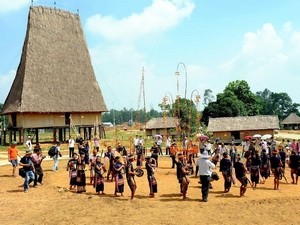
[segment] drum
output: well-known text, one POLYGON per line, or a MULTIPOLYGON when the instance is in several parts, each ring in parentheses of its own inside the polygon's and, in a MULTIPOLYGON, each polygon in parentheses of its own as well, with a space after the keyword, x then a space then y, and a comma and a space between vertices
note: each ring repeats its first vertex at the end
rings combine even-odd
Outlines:
POLYGON ((135 169, 136 175, 138 177, 142 177, 144 175, 144 171, 142 169, 138 168, 135 169))
POLYGON ((211 176, 211 180, 214 181, 215 181, 219 180, 219 176, 216 172, 212 172, 211 176))

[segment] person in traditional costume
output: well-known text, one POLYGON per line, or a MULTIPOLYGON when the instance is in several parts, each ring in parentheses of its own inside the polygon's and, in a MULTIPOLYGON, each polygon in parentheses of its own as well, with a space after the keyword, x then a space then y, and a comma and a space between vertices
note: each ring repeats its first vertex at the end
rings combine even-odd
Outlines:
POLYGON ((271 170, 274 176, 274 189, 277 190, 279 189, 279 181, 282 174, 282 165, 280 157, 278 156, 278 152, 277 150, 273 150, 272 152, 272 156, 270 158, 271 170))
POLYGON ((220 162, 220 173, 221 171, 224 178, 224 191, 225 193, 229 192, 230 188, 231 188, 232 178, 232 165, 231 161, 227 152, 224 152, 223 155, 223 157, 220 162))
POLYGON ((298 180, 298 176, 300 176, 300 155, 297 155, 296 151, 294 150, 292 150, 290 157, 289 164, 289 168, 290 166, 291 172, 292 184, 296 184, 297 186, 298 180))
POLYGON ((94 181, 94 186, 96 190, 96 193, 99 194, 102 192, 101 194, 104 195, 104 179, 103 175, 105 171, 104 163, 103 165, 101 162, 101 156, 97 156, 96 159, 94 167, 95 172, 94 181))
POLYGON ((93 149, 93 151, 92 155, 89 160, 90 160, 90 183, 91 185, 94 184, 95 172, 95 166, 97 155, 97 150, 95 149, 93 149))
POLYGON ((178 150, 175 142, 173 142, 170 148, 170 156, 172 160, 172 164, 171 168, 175 168, 176 160, 176 158, 175 160, 177 151, 178 150))
POLYGON ((77 179, 76 177, 77 193, 87 192, 86 191, 86 182, 85 165, 85 153, 83 152, 82 151, 79 157, 78 156, 77 171, 77 179))
POLYGON ((134 157, 133 155, 129 155, 127 158, 127 162, 125 168, 126 176, 128 185, 131 191, 131 199, 135 198, 134 197, 137 186, 134 178, 135 176, 135 172, 132 163, 134 161, 134 157))
POLYGON ((149 156, 147 157, 146 158, 146 167, 148 183, 149 183, 150 192, 149 196, 152 197, 154 197, 157 192, 157 182, 155 177, 154 174, 155 169, 156 165, 154 160, 149 156))
POLYGON ((235 164, 233 166, 235 170, 235 175, 237 179, 241 183, 240 192, 240 197, 244 196, 245 193, 247 189, 248 180, 246 176, 247 169, 245 165, 241 162, 241 159, 240 154, 237 154, 236 160, 237 160, 235 164))
POLYGON ((69 171, 69 175, 70 181, 69 183, 70 187, 69 189, 71 190, 76 188, 77 183, 76 179, 77 181, 77 170, 78 158, 78 154, 74 152, 73 155, 73 157, 68 161, 67 166, 67 171, 69 171))
POLYGON ((117 193, 121 193, 121 196, 123 196, 124 188, 124 178, 122 172, 124 166, 120 161, 120 157, 118 156, 115 157, 115 161, 116 162, 112 163, 114 172, 115 180, 115 196, 118 196, 117 193))
POLYGON ((107 152, 105 154, 105 158, 107 158, 109 162, 109 166, 107 174, 107 181, 109 181, 110 174, 111 176, 112 174, 111 181, 112 183, 114 175, 113 173, 114 171, 114 163, 115 155, 113 154, 111 146, 108 146, 107 148, 107 152))
POLYGON ((285 148, 279 150, 279 156, 281 160, 283 172, 285 171, 285 166, 287 155, 284 149, 285 148))
POLYGON ((270 168, 269 155, 267 154, 265 149, 263 149, 260 157, 261 161, 260 169, 260 173, 263 180, 263 182, 264 184, 266 180, 270 175, 270 168))
POLYGON ((142 165, 143 167, 143 147, 141 142, 140 141, 136 149, 136 153, 137 157, 136 165, 139 169, 142 165))
POLYGON ((177 175, 178 181, 180 185, 180 190, 183 196, 183 199, 186 199, 187 192, 189 183, 190 182, 186 175, 189 174, 189 171, 187 167, 184 163, 184 157, 182 153, 179 153, 178 156, 178 160, 176 164, 177 166, 177 175))
POLYGON ((156 142, 154 142, 153 145, 150 150, 151 154, 151 158, 154 158, 156 162, 156 167, 158 167, 158 158, 159 150, 158 146, 156 142))
POLYGON ((258 150, 256 150, 254 154, 251 155, 251 161, 250 176, 253 188, 257 188, 256 187, 259 182, 259 178, 260 176, 259 171, 261 163, 260 158, 258 152, 258 150))

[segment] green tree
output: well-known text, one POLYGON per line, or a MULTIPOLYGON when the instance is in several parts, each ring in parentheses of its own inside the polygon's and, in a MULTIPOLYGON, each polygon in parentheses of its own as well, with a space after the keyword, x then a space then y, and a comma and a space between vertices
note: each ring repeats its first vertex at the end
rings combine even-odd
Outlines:
POLYGON ((261 104, 258 97, 253 93, 251 92, 250 87, 246 81, 244 80, 235 80, 237 81, 230 82, 226 87, 224 91, 224 92, 229 91, 231 91, 237 98, 239 100, 244 103, 244 106, 246 111, 246 115, 251 116, 259 114, 261 108, 261 104))
POLYGON ((186 134, 195 132, 200 121, 199 120, 198 113, 196 107, 196 106, 192 100, 190 100, 183 98, 179 98, 173 103, 171 111, 172 115, 173 115, 179 119, 179 129, 186 134))
POLYGON ((299 115, 299 110, 300 104, 296 103, 293 103, 292 100, 287 93, 275 93, 267 89, 265 89, 265 90, 261 92, 257 92, 256 94, 259 98, 260 99, 262 108, 260 114, 265 115, 278 115, 279 119, 281 120, 288 116, 291 113, 295 113, 299 115))
POLYGON ((259 114, 262 107, 260 98, 258 96, 251 92, 250 88, 247 82, 243 80, 238 80, 229 83, 225 88, 223 93, 217 94, 217 98, 215 102, 211 102, 204 108, 203 113, 202 121, 207 125, 208 123, 209 117, 224 117, 247 116, 251 116, 259 114))

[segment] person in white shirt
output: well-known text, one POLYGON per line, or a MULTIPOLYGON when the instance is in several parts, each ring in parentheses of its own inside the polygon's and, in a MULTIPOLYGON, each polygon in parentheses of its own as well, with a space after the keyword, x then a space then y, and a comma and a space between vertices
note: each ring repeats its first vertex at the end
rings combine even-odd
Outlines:
POLYGON ((32 145, 31 136, 28 136, 26 142, 25 143, 28 149, 31 150, 32 150, 32 145))
POLYGON ((206 202, 208 201, 208 197, 210 182, 212 171, 215 167, 215 165, 209 160, 210 156, 207 151, 205 151, 199 156, 201 157, 197 160, 196 164, 199 168, 198 175, 200 175, 200 180, 202 185, 201 187, 202 195, 202 199, 205 203, 206 202))
POLYGON ((205 145, 205 151, 207 151, 208 155, 211 155, 212 144, 209 139, 205 145))
POLYGON ((166 155, 169 155, 170 154, 170 150, 172 143, 171 137, 167 136, 166 143, 166 155))
POLYGON ((136 136, 133 140, 134 144, 133 142, 135 148, 136 150, 139 144, 139 140, 140 142, 138 135, 136 135, 136 136))
POLYGON ((163 142, 161 137, 158 137, 158 140, 156 142, 158 147, 159 153, 159 155, 163 155, 161 145, 162 145, 162 141, 163 142))
POLYGON ((70 136, 68 141, 69 145, 69 158, 73 158, 74 154, 75 140, 71 137, 73 136, 70 136))

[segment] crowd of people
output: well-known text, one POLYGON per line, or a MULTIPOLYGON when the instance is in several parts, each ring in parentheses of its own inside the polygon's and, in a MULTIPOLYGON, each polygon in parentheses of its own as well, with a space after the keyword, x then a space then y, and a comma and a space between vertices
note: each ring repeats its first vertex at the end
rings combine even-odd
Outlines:
MULTIPOLYGON (((240 197, 244 196, 249 183, 254 190, 259 184, 263 184, 272 174, 274 178, 274 189, 278 191, 281 178, 287 180, 285 174, 285 168, 287 164, 291 169, 291 178, 293 184, 297 184, 300 173, 300 142, 285 143, 284 140, 278 145, 272 137, 269 141, 256 139, 246 140, 242 143, 242 152, 238 151, 234 142, 226 146, 221 142, 201 141, 199 145, 193 144, 191 140, 185 140, 185 144, 181 149, 177 147, 176 142, 168 137, 166 140, 166 154, 170 156, 171 168, 176 168, 176 174, 183 200, 187 197, 188 188, 190 181, 189 176, 195 175, 200 178, 199 182, 201 185, 202 201, 207 202, 208 200, 209 189, 212 188, 211 181, 218 179, 218 174, 214 170, 219 162, 219 170, 224 180, 224 193, 229 192, 232 184, 235 184, 236 180, 240 182, 240 197)), ((143 175, 143 168, 146 172, 149 189, 149 197, 154 197, 158 190, 157 180, 154 173, 159 166, 159 156, 162 155, 162 137, 157 137, 150 150, 148 155, 142 137, 137 136, 133 141, 134 147, 134 151, 128 154, 126 147, 118 143, 114 151, 111 146, 107 146, 106 151, 100 151, 100 147, 99 139, 95 139, 95 143, 91 155, 89 143, 81 138, 74 140, 70 137, 69 144, 69 159, 67 163, 67 170, 69 173, 69 189, 74 190, 78 193, 86 192, 87 176, 86 171, 89 171, 89 184, 95 188, 95 192, 100 195, 105 195, 105 182, 115 182, 114 196, 123 195, 125 183, 125 179, 131 192, 131 200, 135 195, 137 187, 135 177, 143 175), (77 144, 77 152, 74 150, 77 144)), ((24 191, 27 192, 29 188, 29 184, 34 181, 33 188, 43 184, 43 174, 42 163, 46 156, 42 154, 42 150, 39 144, 35 145, 32 151, 29 147, 26 151, 25 156, 21 157, 16 147, 16 143, 13 141, 8 149, 8 158, 13 167, 12 175, 16 177, 16 168, 18 165, 22 166, 22 175, 24 178, 24 191), (22 158, 18 163, 18 157, 22 158)), ((59 169, 60 143, 56 142, 47 153, 53 160, 53 166, 52 170, 55 172, 59 169)))

